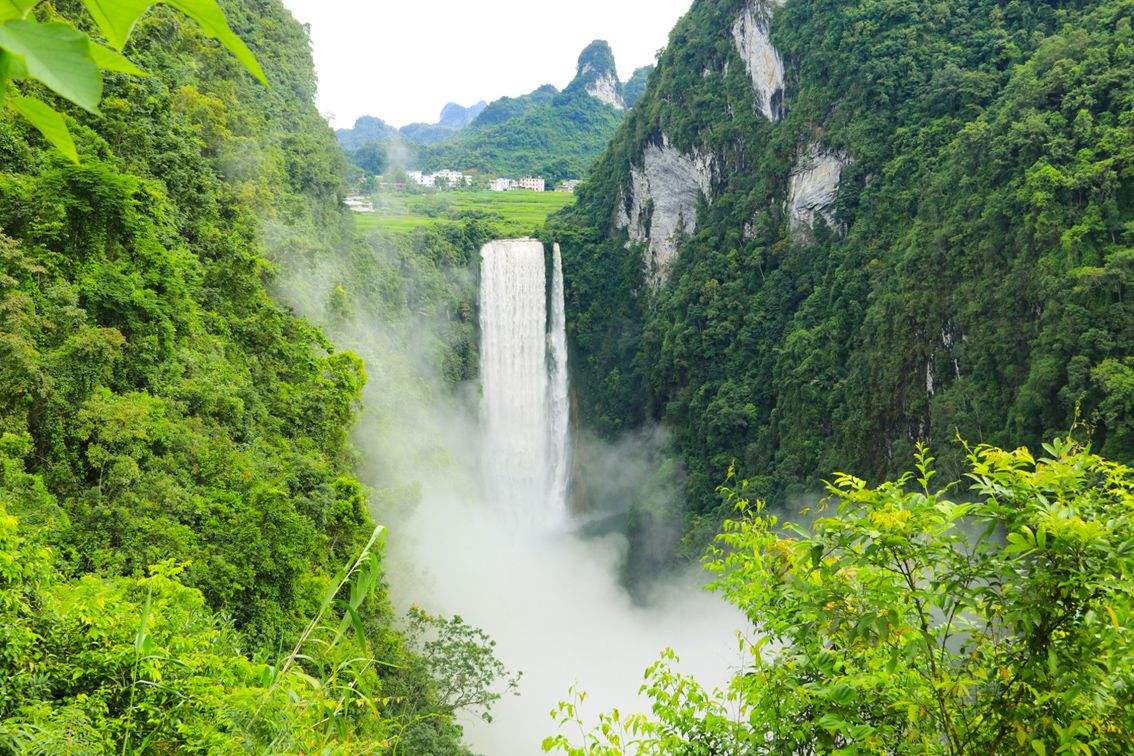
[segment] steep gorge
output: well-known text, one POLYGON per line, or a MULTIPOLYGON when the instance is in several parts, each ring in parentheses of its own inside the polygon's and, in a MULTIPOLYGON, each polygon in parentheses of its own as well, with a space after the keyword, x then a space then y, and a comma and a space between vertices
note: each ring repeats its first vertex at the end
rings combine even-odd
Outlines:
POLYGON ((962 453, 955 439, 1031 445, 1081 420, 1098 447, 1116 458, 1134 458, 1128 347, 1134 313, 1125 291, 1131 279, 1131 2, 1003 3, 980 0, 929 5, 898 0, 819 1, 701 0, 676 27, 649 86, 580 190, 578 205, 552 220, 546 235, 562 243, 567 276, 568 328, 584 422, 611 436, 656 420, 669 425, 688 476, 687 524, 719 507, 714 491, 730 464, 780 504, 838 468, 880 475, 895 471, 919 440, 928 441, 955 472, 962 453))

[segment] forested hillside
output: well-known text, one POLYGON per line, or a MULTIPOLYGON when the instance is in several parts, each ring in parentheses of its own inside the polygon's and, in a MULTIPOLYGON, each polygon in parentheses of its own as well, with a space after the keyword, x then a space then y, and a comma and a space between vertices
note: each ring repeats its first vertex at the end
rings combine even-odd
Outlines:
POLYGON ((425 169, 451 168, 460 170, 473 169, 505 176, 540 175, 551 181, 583 177, 590 163, 604 149, 617 128, 624 107, 621 84, 617 76, 613 54, 607 42, 595 41, 580 54, 576 78, 561 93, 549 84, 518 98, 502 98, 492 103, 467 127, 451 139, 421 151, 418 162, 425 169))
MULTIPOLYGON (((453 708, 396 626, 381 583, 380 547, 347 439, 366 378, 360 358, 336 350, 321 332, 272 301, 267 289, 283 251, 265 247, 268 238, 314 254, 349 244, 352 228, 341 207, 345 165, 332 133, 313 106, 315 82, 306 33, 277 0, 231 0, 222 4, 234 29, 254 51, 271 83, 263 87, 192 21, 162 5, 141 18, 124 53, 149 75, 109 74, 98 115, 62 103, 82 161, 73 165, 9 110, 0 111, 0 690, 0 751, 112 751, 315 752, 338 742, 366 752, 462 753, 453 708)), ((41 21, 67 19, 98 35, 81 3, 62 0, 34 11, 41 21)))
POLYGON ((838 468, 879 476, 899 469, 921 439, 941 454, 943 475, 959 474, 961 453, 955 439, 1030 446, 1070 428, 1112 459, 1134 460, 1134 307, 1129 294, 1134 267, 1134 4, 1128 0, 1049 2, 862 0, 700 0, 677 26, 646 91, 579 192, 578 204, 553 219, 547 235, 563 244, 574 377, 584 422, 611 436, 655 419, 666 421, 687 473, 689 516, 719 517, 717 487, 732 462, 758 495, 786 503, 838 468))
POLYGON ((635 70, 630 78, 623 86, 623 96, 626 107, 633 107, 645 92, 647 87, 649 78, 652 74, 655 68, 653 65, 641 67, 635 70))

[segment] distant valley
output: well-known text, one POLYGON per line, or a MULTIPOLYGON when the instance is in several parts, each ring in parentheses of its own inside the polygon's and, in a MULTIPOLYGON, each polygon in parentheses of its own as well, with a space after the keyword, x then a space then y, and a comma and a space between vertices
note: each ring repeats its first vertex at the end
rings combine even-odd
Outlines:
POLYGON ((653 66, 638 68, 625 83, 620 79, 609 43, 598 39, 580 53, 576 76, 562 91, 549 83, 527 94, 464 107, 453 102, 445 106, 436 124, 417 123, 397 128, 374 116, 358 118, 353 128, 337 130, 338 140, 355 165, 367 173, 380 173, 389 168, 436 170, 446 168, 501 176, 539 175, 551 182, 580 178, 614 135, 626 109, 632 107, 644 92, 653 66))

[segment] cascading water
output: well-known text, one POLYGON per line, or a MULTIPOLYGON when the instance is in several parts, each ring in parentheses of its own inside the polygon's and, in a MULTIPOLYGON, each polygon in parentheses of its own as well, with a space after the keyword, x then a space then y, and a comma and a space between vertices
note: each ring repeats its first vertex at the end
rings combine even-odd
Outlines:
POLYGON ((569 382, 565 325, 565 308, 562 263, 560 247, 556 242, 553 247, 553 274, 551 292, 551 314, 548 333, 550 378, 548 403, 549 437, 550 503, 561 511, 566 511, 570 459, 569 406, 569 382))
POLYGON ((567 374, 561 266, 557 250, 552 290, 551 323, 548 319, 545 255, 541 242, 525 239, 490 242, 481 250, 480 299, 482 411, 485 487, 491 501, 513 517, 552 525, 563 519, 566 509, 568 435, 567 374))

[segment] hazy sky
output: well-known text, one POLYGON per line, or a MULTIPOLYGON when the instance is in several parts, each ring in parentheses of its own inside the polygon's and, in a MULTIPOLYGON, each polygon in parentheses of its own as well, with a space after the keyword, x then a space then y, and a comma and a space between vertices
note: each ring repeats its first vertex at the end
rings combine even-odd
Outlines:
POLYGON ((376 115, 397 126, 416 121, 435 122, 444 104, 453 101, 468 105, 482 99, 490 101, 504 95, 522 95, 547 82, 562 88, 572 79, 579 52, 593 39, 606 39, 613 48, 621 77, 626 80, 635 68, 652 62, 678 18, 690 7, 692 0, 427 0, 283 0, 301 22, 310 24, 319 81, 319 108, 338 126, 350 126, 359 115, 376 115))

